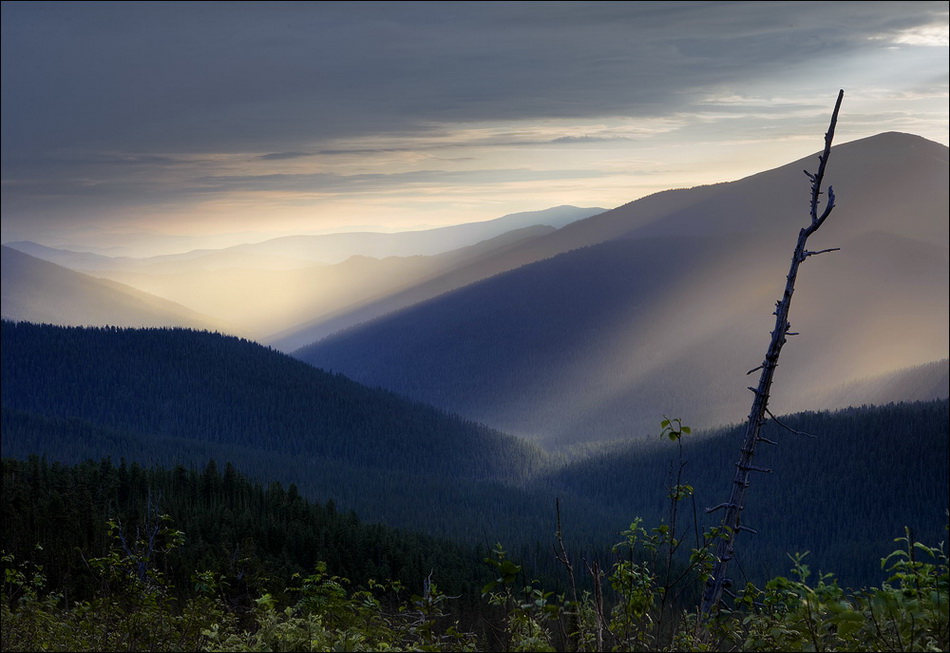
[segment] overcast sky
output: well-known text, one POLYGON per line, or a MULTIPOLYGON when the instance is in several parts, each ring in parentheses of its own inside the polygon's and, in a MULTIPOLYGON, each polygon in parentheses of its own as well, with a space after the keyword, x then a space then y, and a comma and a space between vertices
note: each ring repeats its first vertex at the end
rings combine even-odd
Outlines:
POLYGON ((932 2, 75 2, 59 3, 4 1, 2 5, 2 242, 21 240, 100 251, 154 253, 261 240, 278 235, 360 229, 387 230, 443 225, 568 204, 611 208, 658 190, 737 179, 817 152, 839 88, 846 92, 836 140, 837 144, 887 131, 904 131, 948 144, 948 2, 932 2))

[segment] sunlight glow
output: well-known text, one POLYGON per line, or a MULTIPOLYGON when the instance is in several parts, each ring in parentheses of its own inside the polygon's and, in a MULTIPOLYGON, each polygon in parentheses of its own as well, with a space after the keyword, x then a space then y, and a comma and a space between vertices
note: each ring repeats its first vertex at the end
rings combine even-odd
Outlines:
POLYGON ((950 47, 950 24, 945 20, 944 22, 907 29, 892 35, 883 35, 876 38, 882 40, 887 40, 895 44, 930 47, 950 47))

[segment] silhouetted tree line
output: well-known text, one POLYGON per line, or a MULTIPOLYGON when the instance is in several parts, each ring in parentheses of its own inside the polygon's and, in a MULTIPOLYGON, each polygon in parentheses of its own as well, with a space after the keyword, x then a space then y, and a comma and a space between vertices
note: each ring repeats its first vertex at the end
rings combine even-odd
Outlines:
POLYGON ((165 556, 157 546, 149 563, 158 566, 183 599, 195 594, 196 571, 213 572, 224 599, 238 612, 252 609, 254 599, 267 592, 280 597, 294 574, 309 575, 320 561, 334 574, 348 579, 356 586, 367 587, 370 579, 400 581, 413 592, 422 592, 421 581, 430 575, 449 594, 460 597, 460 604, 478 602, 481 587, 492 578, 482 560, 487 552, 443 540, 360 521, 352 511, 339 511, 332 500, 323 503, 304 500, 295 485, 253 483, 227 462, 222 471, 213 459, 201 469, 146 467, 121 460, 118 465, 107 459, 64 465, 31 455, 27 460, 2 459, 2 483, 0 549, 18 559, 41 565, 50 585, 74 600, 87 600, 102 592, 89 561, 106 556, 115 543, 107 525, 111 522, 125 542, 145 537, 163 513, 172 527, 182 532, 184 544, 165 556))

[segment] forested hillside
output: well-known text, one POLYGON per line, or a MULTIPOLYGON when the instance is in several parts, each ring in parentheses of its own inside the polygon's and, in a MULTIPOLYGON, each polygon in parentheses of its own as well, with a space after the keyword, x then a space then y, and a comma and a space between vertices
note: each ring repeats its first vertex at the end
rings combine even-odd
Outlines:
MULTIPOLYGON (((344 511, 355 510, 360 518, 485 546, 502 542, 533 568, 550 573, 558 568, 550 553, 555 520, 554 501, 560 498, 565 539, 572 550, 590 559, 604 554, 635 516, 655 525, 668 518, 666 495, 679 450, 658 437, 659 423, 649 439, 634 438, 553 456, 509 436, 319 370, 250 342, 214 334, 174 330, 83 329, 4 323, 2 334, 3 456, 22 459, 38 453, 52 462, 73 463, 102 458, 202 470, 212 458, 262 482, 294 483, 305 498, 322 502, 332 499, 344 511)), ((761 535, 744 538, 742 564, 748 576, 759 579, 786 569, 786 552, 811 550, 815 564, 836 570, 849 585, 879 582, 878 558, 905 525, 938 542, 946 521, 948 486, 947 401, 786 416, 782 421, 818 437, 795 436, 779 429, 768 436, 783 444, 760 453, 761 463, 776 471, 756 478, 745 518, 761 535)), ((696 510, 701 525, 711 524, 703 509, 723 501, 738 453, 739 430, 721 430, 687 438, 683 445, 684 481, 696 488, 696 510)))
POLYGON ((174 329, 67 328, 3 322, 3 408, 50 418, 78 419, 96 426, 146 437, 178 438, 216 445, 237 446, 289 456, 309 456, 372 468, 438 471, 454 478, 516 479, 531 472, 543 459, 540 451, 513 438, 381 390, 375 390, 313 368, 291 358, 245 340, 208 333, 174 329))
POLYGON ((332 498, 368 519, 404 526, 423 527, 428 533, 466 535, 481 542, 492 517, 484 507, 503 503, 518 512, 534 512, 535 499, 506 485, 532 475, 548 458, 535 446, 468 421, 316 369, 256 343, 215 334, 172 329, 68 328, 4 322, 2 328, 3 455, 22 458, 36 452, 69 464, 109 456, 153 464, 202 466, 211 458, 230 462, 257 481, 295 483, 306 496, 323 501, 332 498))
MULTIPOLYGON (((881 583, 885 574, 875 562, 888 553, 889 540, 875 537, 882 532, 898 538, 906 525, 920 538, 935 542, 945 540, 950 506, 950 425, 947 400, 787 415, 780 421, 801 434, 795 434, 769 421, 762 434, 780 444, 758 449, 755 464, 774 471, 753 476, 742 522, 759 532, 755 535, 741 533, 737 556, 743 573, 754 582, 783 572, 788 564, 787 554, 809 551, 812 568, 836 572, 842 583, 853 587, 881 583)), ((550 488, 567 495, 576 493, 616 514, 631 510, 651 524, 669 519, 667 493, 657 489, 673 486, 680 459, 677 447, 658 438, 651 443, 619 443, 596 449, 587 458, 565 466, 545 476, 550 488)), ((703 510, 727 500, 744 431, 744 426, 684 437, 682 445, 682 482, 695 488, 695 504, 701 524, 715 525, 718 512, 708 517, 703 510)), ((692 513, 680 525, 690 526, 692 513)))
POLYGON ((359 522, 355 515, 338 513, 332 501, 324 505, 303 500, 294 486, 252 484, 227 464, 222 475, 213 460, 201 470, 147 468, 104 460, 63 467, 32 455, 26 462, 3 459, 0 514, 6 527, 0 534, 2 592, 0 646, 4 650, 642 650, 944 650, 948 639, 946 551, 920 541, 908 528, 881 564, 891 576, 878 586, 842 591, 832 574, 823 573, 814 581, 801 555, 790 560, 791 577, 777 576, 764 585, 746 584, 737 596, 736 611, 725 611, 705 628, 697 629, 693 607, 702 567, 674 569, 662 556, 676 541, 676 530, 646 529, 634 522, 603 567, 583 559, 592 576, 610 579, 604 588, 578 594, 574 581, 588 588, 590 577, 572 573, 566 550, 558 552, 564 583, 531 575, 498 545, 486 559, 483 551, 359 522))

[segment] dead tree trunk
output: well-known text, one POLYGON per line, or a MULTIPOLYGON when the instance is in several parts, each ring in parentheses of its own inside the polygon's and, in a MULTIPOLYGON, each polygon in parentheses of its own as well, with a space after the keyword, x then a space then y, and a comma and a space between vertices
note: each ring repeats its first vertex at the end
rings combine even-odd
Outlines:
POLYGON ((783 297, 776 304, 774 329, 771 334, 771 340, 763 363, 748 374, 761 370, 758 386, 750 389, 754 395, 729 500, 707 511, 724 510, 713 568, 705 589, 700 613, 705 619, 718 606, 730 583, 726 577, 728 566, 734 556, 736 536, 742 531, 756 532, 743 524, 741 518, 744 507, 745 492, 749 485, 749 475, 754 472, 770 473, 771 470, 753 465, 752 460, 758 442, 775 443, 760 435, 762 425, 772 416, 768 408, 771 386, 781 350, 788 336, 798 335, 790 331, 789 312, 799 266, 810 256, 834 250, 808 251, 805 246, 808 238, 819 229, 835 206, 834 190, 829 186, 827 201, 822 212, 818 213, 823 180, 830 152, 839 110, 845 92, 841 89, 832 115, 817 173, 804 172, 811 179, 810 224, 800 230, 787 279, 783 297))

